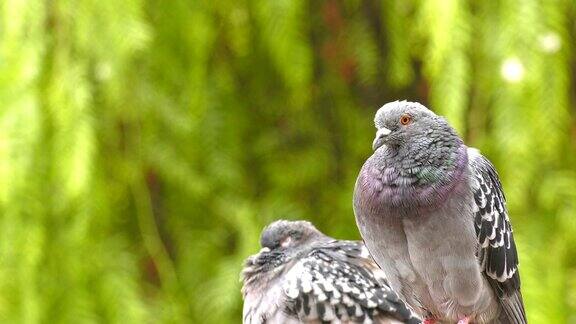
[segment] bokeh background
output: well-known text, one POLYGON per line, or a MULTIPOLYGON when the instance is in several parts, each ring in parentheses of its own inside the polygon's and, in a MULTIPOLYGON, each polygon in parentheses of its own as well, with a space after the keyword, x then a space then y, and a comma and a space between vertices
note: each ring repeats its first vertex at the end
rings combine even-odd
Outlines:
POLYGON ((371 149, 373 113, 386 102, 398 99, 417 100, 446 116, 470 145, 480 148, 496 165, 504 184, 521 259, 522 290, 531 323, 576 323, 576 54, 576 3, 566 0, 535 0, 465 1, 451 0, 361 1, 247 0, 225 1, 170 0, 4 0, 0 2, 0 323, 239 323, 241 318, 240 271, 244 257, 258 250, 259 232, 266 223, 279 218, 312 220, 323 231, 338 238, 359 239, 351 206, 352 192, 357 173, 371 149))

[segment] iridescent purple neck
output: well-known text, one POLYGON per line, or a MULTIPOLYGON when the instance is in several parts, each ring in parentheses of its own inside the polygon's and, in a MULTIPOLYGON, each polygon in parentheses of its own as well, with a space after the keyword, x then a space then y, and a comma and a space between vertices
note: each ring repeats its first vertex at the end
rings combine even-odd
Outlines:
POLYGON ((356 203, 373 210, 378 210, 383 208, 392 209, 412 210, 430 206, 438 206, 449 197, 456 187, 465 180, 465 173, 467 169, 468 161, 467 146, 461 144, 445 156, 439 159, 425 163, 413 164, 404 161, 398 162, 392 160, 396 157, 388 152, 377 152, 367 160, 360 173, 357 184, 357 199, 356 203))

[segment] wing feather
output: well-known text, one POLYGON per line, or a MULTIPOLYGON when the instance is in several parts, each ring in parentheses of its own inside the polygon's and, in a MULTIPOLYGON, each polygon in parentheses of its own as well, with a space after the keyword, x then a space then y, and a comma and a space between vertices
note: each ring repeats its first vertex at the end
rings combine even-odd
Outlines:
POLYGON ((497 172, 491 163, 475 149, 469 149, 470 165, 473 172, 475 183, 474 187, 475 217, 475 228, 479 246, 478 257, 483 272, 499 299, 507 318, 510 323, 521 324, 526 323, 526 317, 520 290, 520 279, 518 269, 518 257, 511 225, 506 207, 506 202, 502 187, 497 172))
POLYGON ((335 241, 324 246, 313 249, 307 256, 303 258, 287 273, 284 288, 285 292, 291 292, 298 291, 298 295, 294 293, 287 294, 292 305, 287 308, 287 312, 297 314, 297 318, 303 322, 324 322, 361 323, 365 322, 386 323, 398 322, 411 323, 421 323, 420 319, 408 307, 389 286, 383 273, 369 257, 362 243, 350 241, 335 241), (306 289, 307 285, 314 289, 306 289))

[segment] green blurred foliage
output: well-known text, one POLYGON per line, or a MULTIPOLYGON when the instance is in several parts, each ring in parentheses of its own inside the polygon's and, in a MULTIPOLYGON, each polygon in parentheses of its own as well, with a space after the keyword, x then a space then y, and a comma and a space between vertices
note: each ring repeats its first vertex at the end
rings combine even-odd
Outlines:
POLYGON ((471 146, 479 147, 495 164, 503 180, 520 253, 523 293, 531 323, 576 322, 576 57, 574 53, 576 8, 572 1, 503 0, 499 1, 418 0, 373 2, 353 0, 196 1, 98 0, 5 0, 0 3, 0 323, 240 323, 241 305, 239 274, 244 257, 258 250, 259 232, 266 223, 279 218, 312 220, 322 230, 338 238, 359 238, 350 204, 356 174, 370 151, 373 112, 385 102, 398 99, 418 100, 447 117, 471 146))

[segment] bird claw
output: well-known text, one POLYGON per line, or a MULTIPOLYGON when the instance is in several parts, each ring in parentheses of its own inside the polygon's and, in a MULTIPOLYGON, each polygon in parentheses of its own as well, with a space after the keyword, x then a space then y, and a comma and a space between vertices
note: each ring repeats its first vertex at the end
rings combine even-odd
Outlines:
POLYGON ((470 320, 468 316, 466 316, 462 318, 456 323, 459 324, 469 324, 470 322, 470 320))

